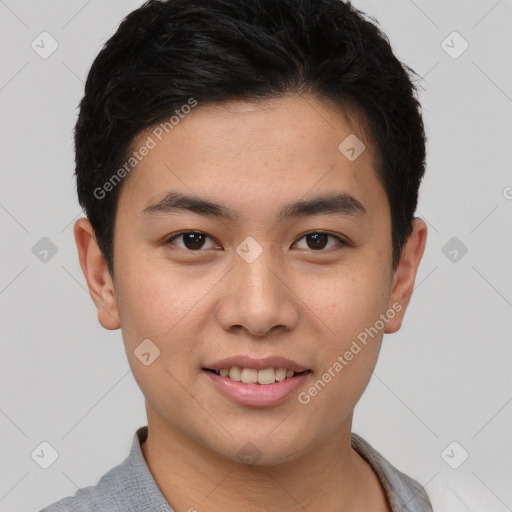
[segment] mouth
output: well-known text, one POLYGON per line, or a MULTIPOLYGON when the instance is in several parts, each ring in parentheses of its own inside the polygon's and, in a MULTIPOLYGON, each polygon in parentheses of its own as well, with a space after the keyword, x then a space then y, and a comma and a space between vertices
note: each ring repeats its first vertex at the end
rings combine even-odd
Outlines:
POLYGON ((298 393, 299 389, 307 384, 308 378, 312 371, 285 358, 275 357, 260 359, 255 359, 244 357, 236 357, 210 364, 202 368, 202 372, 211 386, 225 398, 240 405, 253 408, 260 408, 276 406, 298 393))
POLYGON ((207 368, 203 368, 203 370, 236 382, 240 382, 246 384, 250 384, 266 386, 292 379, 312 371, 310 370, 296 371, 282 367, 276 368, 267 368, 258 370, 254 368, 244 368, 235 366, 233 367, 217 369, 207 368))

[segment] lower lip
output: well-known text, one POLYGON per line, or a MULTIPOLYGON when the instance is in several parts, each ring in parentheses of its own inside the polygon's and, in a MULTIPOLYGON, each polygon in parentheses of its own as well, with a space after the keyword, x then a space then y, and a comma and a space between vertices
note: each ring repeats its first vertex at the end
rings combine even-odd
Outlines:
POLYGON ((304 382, 310 373, 309 371, 273 384, 268 384, 264 385, 258 384, 248 384, 232 380, 203 369, 203 372, 220 391, 235 401, 243 405, 254 407, 265 407, 277 405, 294 393, 304 382))

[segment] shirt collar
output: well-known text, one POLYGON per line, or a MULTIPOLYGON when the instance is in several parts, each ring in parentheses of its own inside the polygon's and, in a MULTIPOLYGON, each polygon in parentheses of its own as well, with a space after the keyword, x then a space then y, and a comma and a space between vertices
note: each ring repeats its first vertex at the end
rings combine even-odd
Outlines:
POLYGON ((351 433, 351 444, 354 449, 360 456, 364 458, 376 474, 381 483, 389 502, 392 512, 433 512, 432 506, 428 496, 424 488, 415 480, 401 472, 392 465, 364 439, 355 433, 351 433))

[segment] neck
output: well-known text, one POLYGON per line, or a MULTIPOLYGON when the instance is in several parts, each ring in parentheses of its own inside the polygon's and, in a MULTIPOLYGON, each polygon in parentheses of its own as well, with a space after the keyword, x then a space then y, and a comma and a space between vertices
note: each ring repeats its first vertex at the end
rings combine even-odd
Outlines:
POLYGON ((182 432, 173 430, 153 411, 148 408, 148 438, 142 445, 142 451, 147 464, 164 497, 177 512, 185 511, 190 512, 237 510, 243 512, 295 510, 320 510, 324 512, 357 512, 365 510, 388 512, 384 493, 376 476, 364 460, 350 446, 352 415, 341 430, 304 455, 289 462, 275 465, 248 465, 230 460, 207 448, 182 432))

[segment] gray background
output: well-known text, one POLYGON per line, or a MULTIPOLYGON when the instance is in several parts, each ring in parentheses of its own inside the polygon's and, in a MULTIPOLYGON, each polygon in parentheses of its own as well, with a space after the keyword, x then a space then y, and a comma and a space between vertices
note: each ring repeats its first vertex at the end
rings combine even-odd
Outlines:
MULTIPOLYGON (((421 95, 428 138, 428 168, 417 213, 430 225, 427 246, 405 322, 399 333, 385 336, 377 369, 356 411, 353 430, 363 436, 393 464, 425 485, 437 510, 512 511, 512 393, 510 329, 511 325, 512 183, 509 152, 512 130, 511 1, 357 0, 354 5, 378 19, 397 55, 423 77, 421 95), (470 44, 467 50, 455 59, 444 50, 459 53, 462 41, 449 35, 456 30, 470 44), (464 449, 470 455, 462 464, 464 449)), ((87 71, 106 39, 111 36, 124 16, 142 3, 130 0, 44 1, 0 0, 0 122, 2 131, 0 209, 2 240, 0 275, 0 311, 3 334, 0 364, 0 432, 1 438, 0 511, 32 511, 75 492, 77 488, 96 484, 100 476, 127 456, 135 429, 146 423, 143 398, 129 369, 119 331, 107 332, 99 324, 79 266, 71 223, 82 214, 74 193, 72 130, 87 71), (58 458, 47 470, 40 467, 30 455, 45 440, 58 452, 58 458), (30 45, 46 30, 60 46, 45 60, 30 45), (44 257, 45 236, 58 248, 44 257)))

